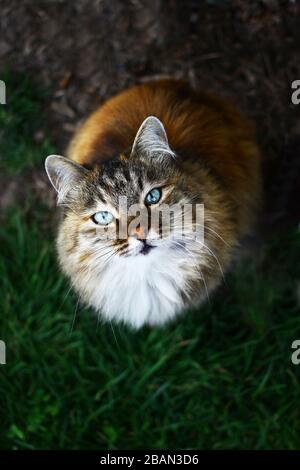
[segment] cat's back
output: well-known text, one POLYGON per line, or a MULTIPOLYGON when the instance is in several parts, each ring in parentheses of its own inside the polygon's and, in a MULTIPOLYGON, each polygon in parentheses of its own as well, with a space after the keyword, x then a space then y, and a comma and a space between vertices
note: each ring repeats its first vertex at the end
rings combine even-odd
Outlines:
POLYGON ((241 133, 243 138, 249 138, 250 126, 230 104, 209 93, 198 93, 192 90, 186 82, 170 79, 154 81, 132 87, 109 99, 92 114, 78 131, 71 143, 68 150, 68 156, 79 163, 93 166, 101 161, 116 157, 121 153, 128 151, 141 124, 148 115, 154 115, 162 121, 165 127, 171 147, 179 153, 196 155, 201 154, 204 158, 207 153, 213 154, 214 147, 218 149, 223 138, 224 143, 234 129, 237 139, 241 133))
MULTIPOLYGON (((183 83, 172 80, 161 80, 132 87, 109 99, 94 112, 87 120, 79 130, 71 142, 68 152, 69 157, 81 164, 93 165, 105 160, 118 156, 129 149, 142 122, 150 115, 154 115, 160 119, 165 125, 167 132, 170 130, 170 118, 173 113, 171 111, 179 102, 179 96, 180 92, 187 97, 188 91, 183 83)), ((178 115, 178 108, 175 113, 178 115)))

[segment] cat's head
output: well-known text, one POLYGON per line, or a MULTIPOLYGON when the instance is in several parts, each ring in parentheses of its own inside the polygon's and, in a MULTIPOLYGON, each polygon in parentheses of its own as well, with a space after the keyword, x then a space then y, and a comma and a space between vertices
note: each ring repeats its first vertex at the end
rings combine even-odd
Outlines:
POLYGON ((86 260, 90 257, 99 256, 99 265, 111 256, 129 256, 148 255, 160 246, 166 245, 175 249, 183 246, 182 237, 184 227, 186 237, 196 227, 192 212, 192 203, 195 203, 196 196, 186 184, 183 176, 176 165, 176 155, 170 148, 165 130, 161 122, 156 118, 151 116, 146 119, 141 126, 133 143, 130 155, 120 155, 118 159, 113 159, 90 170, 64 157, 52 155, 46 159, 46 170, 50 180, 58 194, 58 204, 64 208, 64 224, 66 228, 65 235, 66 239, 77 240, 73 250, 81 253, 81 260, 86 260), (183 205, 186 212, 185 228, 183 224, 183 205), (107 247, 107 254, 102 253, 100 258, 101 249, 107 247))
POLYGON ((66 158, 52 155, 46 159, 46 170, 50 180, 58 194, 58 204, 64 208, 58 239, 58 249, 61 266, 72 280, 73 284, 87 302, 107 314, 109 318, 118 317, 137 325, 152 321, 150 315, 159 315, 154 323, 173 316, 175 312, 181 309, 192 288, 196 288, 198 297, 207 290, 203 274, 219 270, 211 254, 211 247, 219 245, 216 231, 221 227, 223 215, 218 218, 220 201, 208 174, 198 170, 195 178, 193 170, 183 171, 177 161, 176 155, 170 147, 163 124, 156 118, 151 116, 142 123, 128 155, 121 155, 90 170, 66 158), (141 295, 139 305, 143 305, 144 313, 132 320, 132 299, 136 299, 141 295), (207 219, 210 224, 206 245, 203 244, 204 213, 203 204, 204 199, 207 219), (147 297, 148 287, 151 294, 147 304, 147 297), (160 291, 160 308, 157 302, 160 291), (153 313, 152 304, 157 306, 153 313))

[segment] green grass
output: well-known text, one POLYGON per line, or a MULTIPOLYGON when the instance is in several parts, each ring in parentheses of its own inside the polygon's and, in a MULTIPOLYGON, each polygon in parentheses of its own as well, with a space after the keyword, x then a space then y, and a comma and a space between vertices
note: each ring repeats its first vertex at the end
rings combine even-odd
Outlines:
MULTIPOLYGON (((124 327, 99 324, 92 313, 80 307, 76 309, 77 300, 57 267, 54 249, 54 215, 29 195, 20 207, 9 208, 0 226, 1 248, 0 271, 1 284, 0 337, 7 344, 7 364, 0 366, 0 448, 37 449, 59 449, 200 448, 294 449, 300 447, 299 426, 300 367, 291 363, 291 343, 300 336, 299 301, 296 297, 300 276, 299 254, 300 234, 292 231, 271 241, 257 256, 255 261, 245 260, 235 273, 227 278, 227 285, 214 296, 211 303, 197 312, 191 312, 167 327, 133 332, 124 327)), ((22 134, 17 140, 22 146, 22 134)))
POLYGON ((7 105, 0 105, 0 171, 9 174, 17 173, 41 163, 41 155, 48 155, 52 149, 48 139, 46 138, 38 145, 34 143, 33 137, 36 131, 43 130, 44 122, 44 114, 40 103, 46 98, 46 93, 36 82, 32 77, 17 74, 17 75, 6 72, 2 73, 0 79, 6 83, 7 105))

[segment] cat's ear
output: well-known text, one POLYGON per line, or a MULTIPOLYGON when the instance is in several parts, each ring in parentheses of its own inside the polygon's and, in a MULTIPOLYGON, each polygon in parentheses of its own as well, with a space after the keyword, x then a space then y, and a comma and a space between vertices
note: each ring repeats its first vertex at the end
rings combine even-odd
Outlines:
POLYGON ((166 157, 175 157, 175 153, 171 149, 169 145, 167 135, 165 129, 163 125, 159 119, 153 116, 150 116, 144 120, 139 129, 135 138, 132 148, 131 156, 139 156, 149 158, 154 158, 158 159, 162 161, 166 157))
POLYGON ((57 192, 58 194, 58 201, 59 203, 63 201, 67 193, 79 183, 84 177, 88 172, 88 170, 76 163, 67 158, 61 156, 55 155, 51 155, 46 158, 45 163, 45 169, 51 183, 57 192))

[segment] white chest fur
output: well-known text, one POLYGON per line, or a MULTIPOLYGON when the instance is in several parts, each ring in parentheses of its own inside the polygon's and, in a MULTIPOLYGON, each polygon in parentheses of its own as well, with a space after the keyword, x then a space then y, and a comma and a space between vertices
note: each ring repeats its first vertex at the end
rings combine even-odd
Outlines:
POLYGON ((181 292, 186 289, 186 271, 185 267, 187 260, 179 252, 157 248, 148 254, 129 257, 119 257, 114 259, 106 270, 97 276, 90 277, 86 288, 90 305, 97 309, 106 319, 124 322, 136 328, 140 327, 144 324, 162 324, 174 317, 183 307, 181 292))

